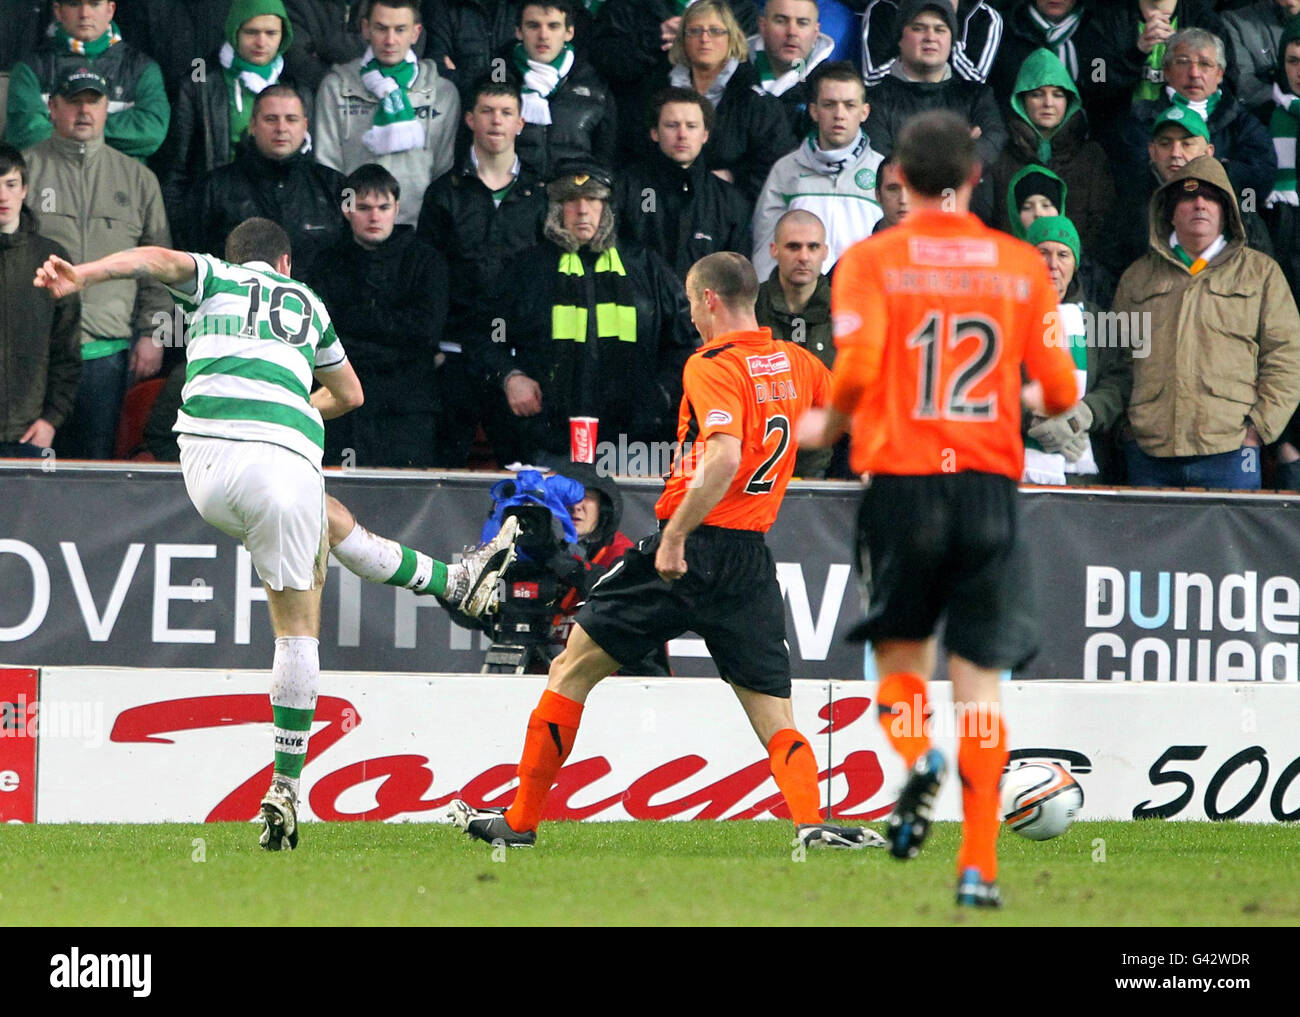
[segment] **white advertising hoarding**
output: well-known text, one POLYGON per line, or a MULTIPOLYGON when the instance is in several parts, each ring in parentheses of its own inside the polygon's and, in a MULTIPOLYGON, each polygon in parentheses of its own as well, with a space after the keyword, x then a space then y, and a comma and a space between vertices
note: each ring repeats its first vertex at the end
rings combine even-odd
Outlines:
MULTIPOLYGON (((1300 818, 1300 699, 1286 685, 1062 682, 1006 682, 1003 695, 1014 758, 1052 758, 1073 772, 1085 789, 1084 819, 1154 816, 1268 821, 1300 818)), ((36 819, 41 822, 148 822, 252 819, 269 780, 272 745, 267 672, 49 668, 41 672, 36 819)), ((303 819, 427 821, 441 818, 451 797, 462 796, 476 805, 508 803, 527 719, 545 684, 537 677, 325 673, 302 784, 303 819)), ((786 818, 767 760, 730 689, 717 679, 607 679, 589 698, 577 742, 548 805, 550 819, 786 818)), ((796 725, 813 744, 837 817, 870 821, 887 815, 902 779, 902 765, 886 745, 876 719, 873 684, 797 680, 793 699, 796 725)), ((955 761, 950 686, 934 685, 935 741, 955 761)), ((959 781, 952 770, 937 803, 937 819, 960 817, 959 781)))

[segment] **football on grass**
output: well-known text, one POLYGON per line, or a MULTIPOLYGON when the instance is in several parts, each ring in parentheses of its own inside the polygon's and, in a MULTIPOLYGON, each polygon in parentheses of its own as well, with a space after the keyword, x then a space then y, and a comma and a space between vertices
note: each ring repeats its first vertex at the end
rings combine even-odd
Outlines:
POLYGON ((1016 833, 1033 840, 1045 840, 1058 836, 1067 830, 1084 802, 1083 790, 1077 781, 1062 767, 1054 763, 1034 762, 1026 763, 1007 772, 1003 778, 1001 788, 1001 803, 1004 822, 1016 833))

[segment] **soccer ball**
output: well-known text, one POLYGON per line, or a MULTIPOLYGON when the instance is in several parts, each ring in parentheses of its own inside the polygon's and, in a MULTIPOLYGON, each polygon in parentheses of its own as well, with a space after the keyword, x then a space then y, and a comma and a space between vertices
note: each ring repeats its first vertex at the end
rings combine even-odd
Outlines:
POLYGON ((1001 787, 1001 804, 1004 822, 1015 832, 1031 840, 1046 840, 1060 835, 1068 829, 1084 801, 1083 789, 1064 768, 1054 763, 1036 762, 1022 765, 1005 773, 1001 787))

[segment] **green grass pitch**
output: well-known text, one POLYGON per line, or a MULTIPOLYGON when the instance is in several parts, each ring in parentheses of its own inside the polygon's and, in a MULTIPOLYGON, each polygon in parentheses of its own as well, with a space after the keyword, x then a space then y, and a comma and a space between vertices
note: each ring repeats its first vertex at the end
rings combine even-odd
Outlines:
POLYGON ((789 823, 767 822, 546 823, 536 849, 493 850, 442 824, 305 824, 298 852, 273 854, 258 849, 256 824, 0 826, 0 925, 671 925, 1295 925, 1300 924, 1300 831, 1295 826, 1176 822, 1080 822, 1059 839, 1035 844, 1003 830, 999 845, 1006 907, 1000 912, 958 911, 952 904, 957 825, 938 823, 920 859, 900 864, 881 850, 850 852, 815 850, 796 861, 789 823))

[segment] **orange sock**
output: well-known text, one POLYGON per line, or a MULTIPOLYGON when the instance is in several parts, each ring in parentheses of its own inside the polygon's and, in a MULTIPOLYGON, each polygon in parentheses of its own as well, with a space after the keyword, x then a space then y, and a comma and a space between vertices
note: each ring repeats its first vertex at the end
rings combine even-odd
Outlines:
POLYGON ((771 771, 790 810, 791 817, 796 824, 819 823, 823 822, 819 806, 818 769, 814 753, 807 739, 795 729, 784 729, 774 734, 768 745, 771 771))
POLYGON ((1007 732, 997 703, 969 704, 960 714, 958 764, 962 785, 963 811, 962 841, 958 856, 958 874, 972 866, 977 867, 985 881, 996 879, 997 869, 996 843, 1000 821, 999 782, 1009 754, 1007 732))
POLYGON ((572 749, 583 712, 583 705, 547 689, 530 716, 522 755, 517 771, 520 783, 514 802, 504 815, 511 828, 518 832, 536 830, 556 776, 572 749))
POLYGON ((931 748, 931 741, 925 725, 929 712, 925 680, 920 675, 906 672, 887 674, 879 683, 877 690, 877 708, 881 727, 894 749, 900 753, 909 770, 919 757, 931 748))

